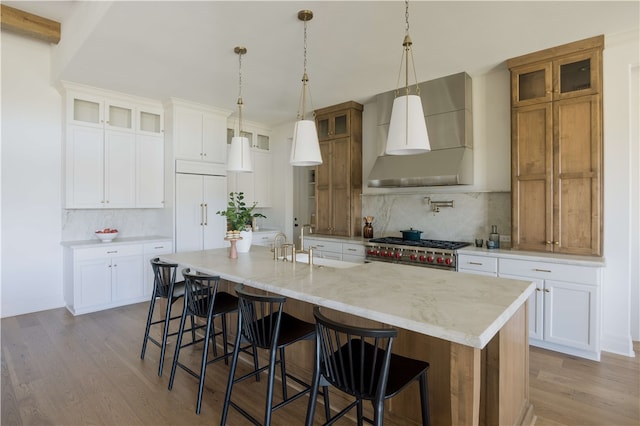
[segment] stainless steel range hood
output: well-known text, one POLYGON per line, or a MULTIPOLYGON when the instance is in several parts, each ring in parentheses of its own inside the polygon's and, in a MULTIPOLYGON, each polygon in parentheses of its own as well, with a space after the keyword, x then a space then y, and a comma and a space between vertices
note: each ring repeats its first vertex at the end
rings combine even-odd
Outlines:
MULTIPOLYGON (((419 84, 432 152, 417 155, 399 156, 382 155, 377 158, 368 178, 368 187, 409 187, 473 184, 473 172, 471 79, 469 75, 463 72, 419 84)), ((385 145, 391 114, 391 109, 396 91, 390 91, 377 96, 378 124, 378 137, 381 147, 385 145)))

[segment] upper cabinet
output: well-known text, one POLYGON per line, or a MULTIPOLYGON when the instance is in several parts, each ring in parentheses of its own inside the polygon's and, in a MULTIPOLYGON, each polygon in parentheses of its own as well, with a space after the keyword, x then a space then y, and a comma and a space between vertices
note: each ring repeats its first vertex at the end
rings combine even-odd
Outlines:
POLYGON ((601 93, 601 69, 603 37, 599 36, 578 42, 515 58, 508 61, 511 72, 511 88, 512 106, 524 106, 539 103, 601 93))
POLYGON ((103 90, 64 82, 63 86, 65 102, 65 207, 70 209, 121 208, 164 208, 164 134, 162 104, 152 101, 103 90))
POLYGON ((512 163, 512 246, 517 249, 581 255, 602 255, 602 249, 603 150, 602 143, 602 53, 604 38, 600 36, 508 60, 512 78, 512 163))
POLYGON ((176 159, 202 161, 222 164, 226 164, 227 158, 227 151, 225 137, 227 118, 231 111, 218 109, 207 106, 175 99, 171 99, 167 107, 167 115, 171 121, 168 127, 171 138, 176 159))
MULTIPOLYGON (((243 127, 242 136, 247 137, 250 143, 253 169, 253 173, 235 172, 229 172, 227 181, 228 185, 228 192, 243 192, 245 196, 245 200, 250 204, 256 203, 256 206, 261 208, 272 207, 272 155, 270 151, 270 137, 271 131, 259 123, 243 121, 243 127)), ((237 126, 233 119, 229 119, 227 123, 227 144, 231 144, 231 140, 234 135, 234 125, 237 126)))
POLYGON ((361 205, 362 179, 362 105, 352 101, 315 111, 321 152, 323 163, 315 168, 316 232, 321 234, 352 237, 361 235, 362 225, 361 205))

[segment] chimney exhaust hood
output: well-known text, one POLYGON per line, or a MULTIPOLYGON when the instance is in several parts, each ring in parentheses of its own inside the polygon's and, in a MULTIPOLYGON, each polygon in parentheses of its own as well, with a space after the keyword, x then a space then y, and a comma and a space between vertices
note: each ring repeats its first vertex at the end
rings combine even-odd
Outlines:
MULTIPOLYGON (((419 84, 431 147, 431 151, 423 154, 400 156, 382 155, 377 158, 368 178, 368 187, 412 187, 473 184, 472 113, 471 78, 467 73, 463 72, 419 84)), ((377 95, 376 99, 378 114, 377 136, 383 147, 386 142, 395 90, 377 95)))

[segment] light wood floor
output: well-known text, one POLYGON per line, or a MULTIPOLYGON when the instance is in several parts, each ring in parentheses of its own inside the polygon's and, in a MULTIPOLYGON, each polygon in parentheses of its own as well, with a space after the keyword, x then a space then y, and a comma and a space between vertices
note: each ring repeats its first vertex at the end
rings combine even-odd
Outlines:
MULTIPOLYGON (((139 357, 148 303, 135 305, 74 317, 65 308, 2 319, 1 324, 2 365, 1 425, 176 425, 219 424, 228 368, 220 362, 208 368, 201 416, 195 414, 197 387, 196 379, 178 369, 173 390, 167 390, 173 352, 169 349, 163 377, 157 376, 159 350, 155 345, 149 344, 145 361, 139 357)), ((631 358, 604 353, 600 363, 531 347, 530 366, 530 392, 537 418, 536 425, 640 425, 640 357, 631 358)), ((263 408, 263 382, 246 381, 234 388, 234 399, 249 407, 253 414, 259 415, 263 408)), ((301 425, 306 411, 307 398, 305 397, 274 413, 273 425, 301 425)), ((230 425, 248 424, 242 417, 231 409, 228 421, 230 425)), ((316 419, 320 419, 322 407, 318 406, 316 419)), ((197 365, 197 350, 191 359, 197 365)), ((188 349, 182 357, 190 358, 188 349)), ((354 424, 348 421, 340 424, 354 424)))

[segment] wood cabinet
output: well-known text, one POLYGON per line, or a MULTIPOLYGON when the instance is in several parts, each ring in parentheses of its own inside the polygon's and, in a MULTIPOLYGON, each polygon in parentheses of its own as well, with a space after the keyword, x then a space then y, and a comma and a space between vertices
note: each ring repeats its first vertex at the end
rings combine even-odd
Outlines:
POLYGON ((222 164, 226 164, 227 158, 227 150, 225 140, 227 118, 232 111, 213 108, 208 106, 175 99, 171 99, 166 106, 167 116, 167 130, 170 135, 176 159, 202 161, 222 164))
POLYGON ((362 177, 362 105, 354 102, 349 102, 315 111, 323 163, 317 166, 315 172, 316 232, 322 234, 353 237, 361 235, 362 224, 361 211, 362 177))
POLYGON ((148 101, 64 82, 65 98, 65 207, 70 209, 97 208, 160 208, 164 206, 164 136, 162 107, 148 101))
POLYGON ((508 60, 511 73, 512 117, 512 245, 515 249, 598 256, 602 255, 602 149, 602 61, 603 37, 601 36, 508 60))
POLYGON ((227 225, 225 216, 216 215, 217 211, 224 210, 227 205, 227 182, 222 169, 220 174, 196 174, 188 173, 189 169, 184 169, 179 165, 176 176, 176 251, 202 250, 225 247, 224 239, 227 225))

